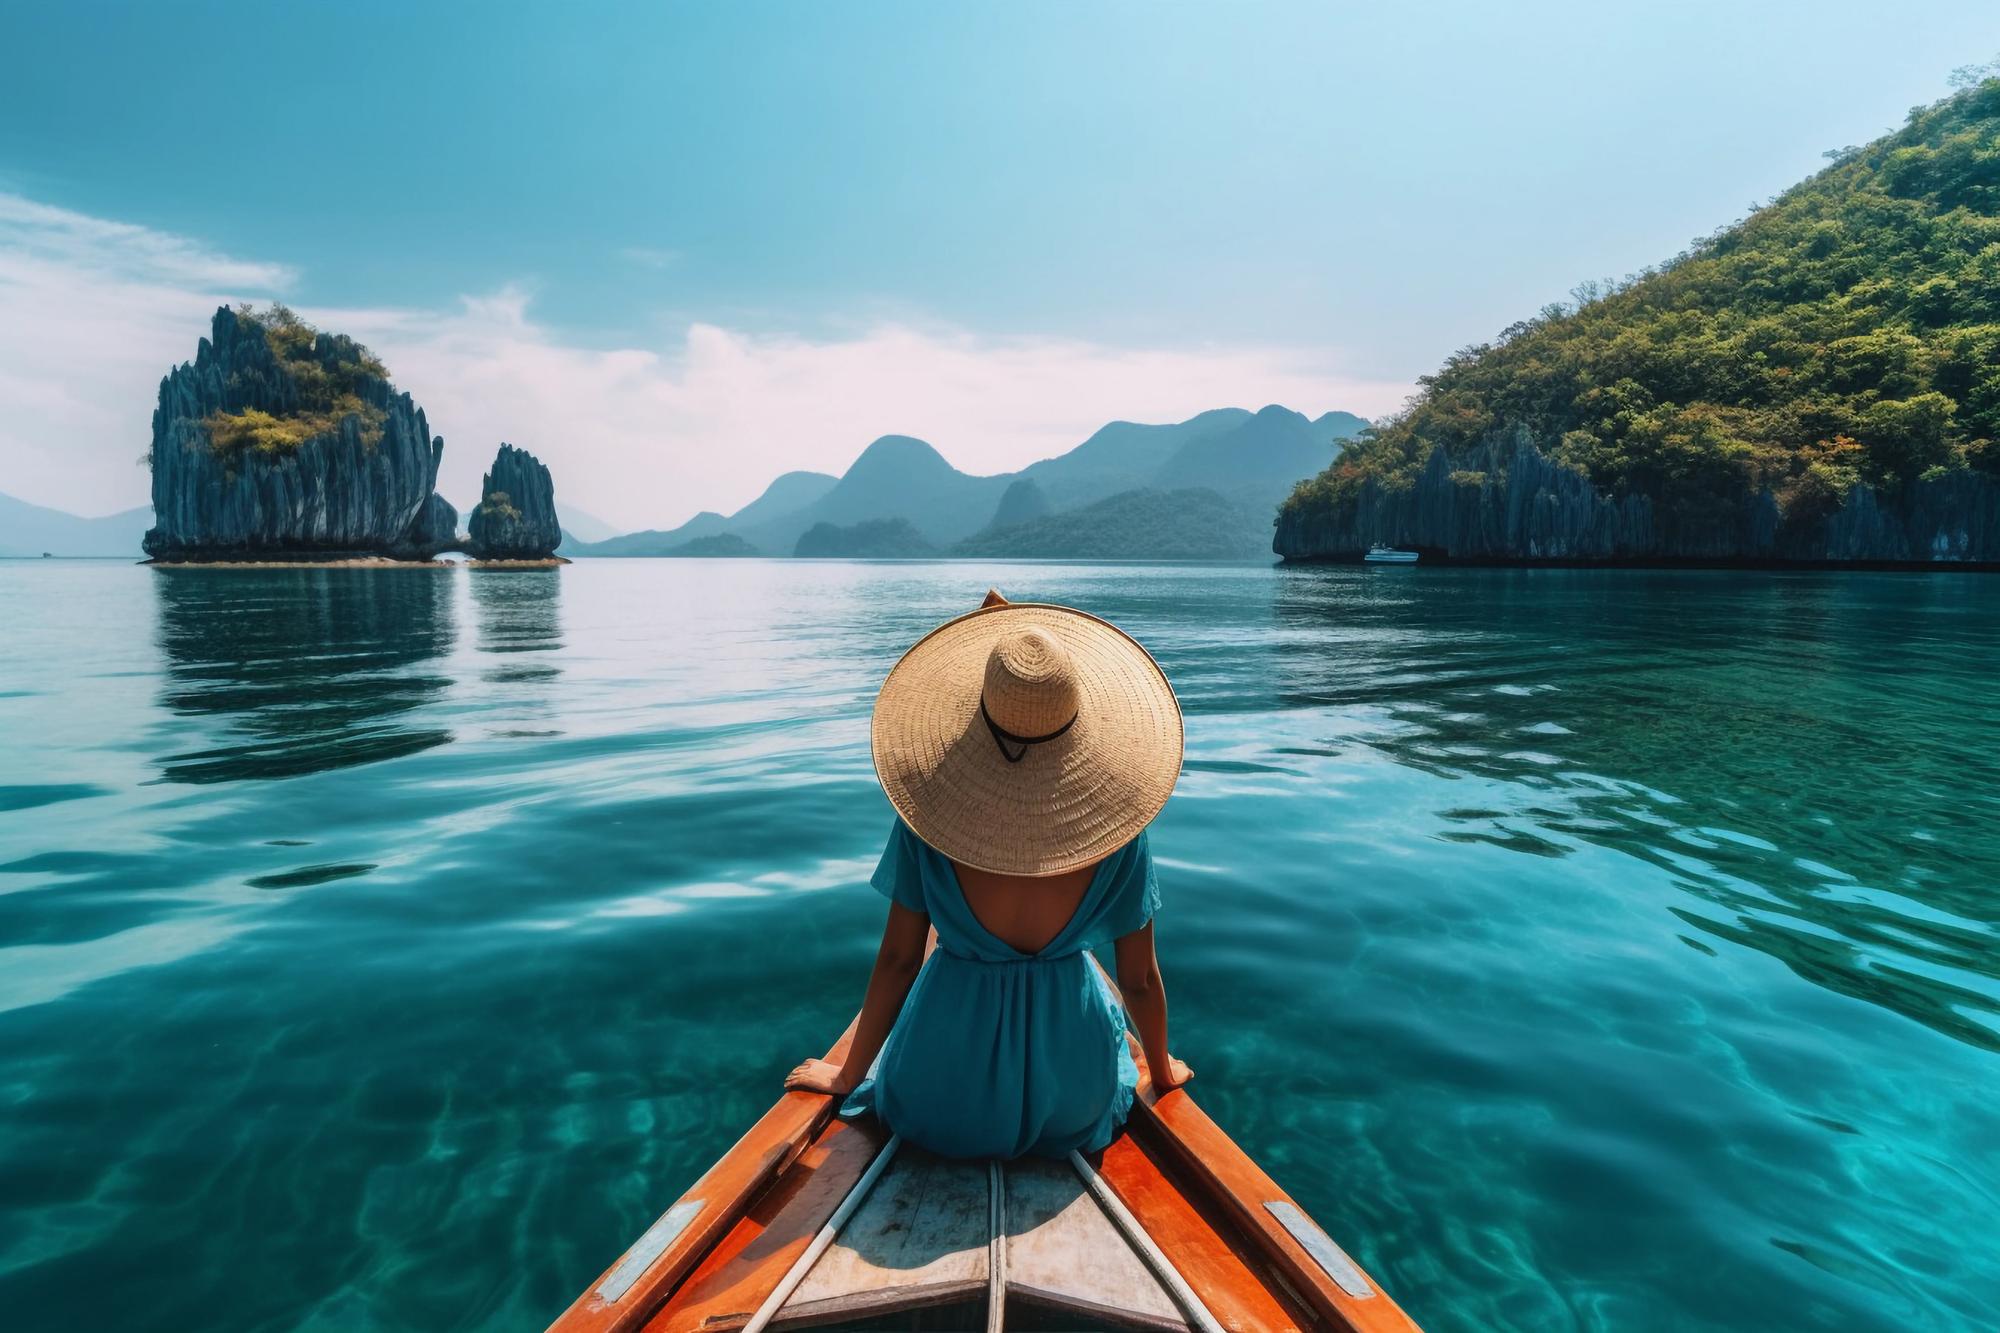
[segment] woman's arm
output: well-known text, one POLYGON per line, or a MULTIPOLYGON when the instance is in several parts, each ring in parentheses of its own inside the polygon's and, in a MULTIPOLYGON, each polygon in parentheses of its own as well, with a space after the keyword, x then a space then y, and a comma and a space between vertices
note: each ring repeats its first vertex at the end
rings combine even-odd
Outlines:
POLYGON ((1153 926, 1150 920, 1144 927, 1118 939, 1115 946, 1118 981, 1124 1003, 1142 1047, 1155 1091, 1167 1092, 1192 1078, 1192 1069, 1169 1054, 1167 1039, 1167 1001, 1155 951, 1153 926))
POLYGON ((928 915, 892 902, 854 1035, 843 1064, 812 1058, 796 1067, 785 1079, 785 1088, 845 1096, 862 1081, 890 1032, 924 960, 930 925, 928 915))

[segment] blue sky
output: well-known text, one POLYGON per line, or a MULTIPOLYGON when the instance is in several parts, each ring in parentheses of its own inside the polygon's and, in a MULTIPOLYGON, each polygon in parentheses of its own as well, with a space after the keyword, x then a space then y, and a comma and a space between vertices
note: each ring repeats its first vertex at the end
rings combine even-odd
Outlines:
POLYGON ((63 282, 101 283, 70 303, 118 328, 120 288, 133 288, 128 357, 64 369, 69 416, 46 374, 0 373, 0 394, 34 399, 33 422, 0 437, 23 498, 98 511, 144 500, 133 468, 159 372, 190 353, 211 296, 281 297, 376 344, 448 439, 448 476, 462 499, 501 434, 556 461, 559 487, 618 523, 670 522, 699 507, 735 507, 780 465, 840 469, 875 433, 923 433, 968 471, 1010 467, 1073 442, 1109 416, 1151 419, 1280 395, 1299 410, 1384 412, 1445 355, 1564 295, 1575 282, 1658 261, 1819 167, 1822 150, 1875 137, 1942 92, 1950 69, 2000 52, 2000 5, 1880 4, 1051 5, 891 4, 409 5, 31 4, 5 0, 0 25, 10 76, 0 82, 0 295, 20 317, 62 304, 63 282))

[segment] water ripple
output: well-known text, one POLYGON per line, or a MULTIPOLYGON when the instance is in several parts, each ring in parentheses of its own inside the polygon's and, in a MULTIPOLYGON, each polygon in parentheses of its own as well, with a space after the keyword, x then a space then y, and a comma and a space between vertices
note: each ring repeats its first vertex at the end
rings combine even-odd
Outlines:
POLYGON ((64 1329, 83 1287, 101 1324, 122 1329, 510 1329, 543 1324, 768 1104, 781 1071, 835 1033, 857 1003, 883 909, 864 884, 889 822, 866 751, 868 701, 901 647, 993 586, 1109 614, 1149 643, 1175 680, 1188 716, 1188 766, 1155 835, 1167 900, 1160 933, 1180 1049, 1203 1071, 1196 1095, 1432 1330, 1985 1329, 2000 1301, 2000 1264, 1974 1241, 2000 1225, 1999 1115, 1990 1099, 2000 1026, 2000 717, 1986 676, 2000 653, 2000 585, 1981 578, 1130 566, 600 561, 557 571, 171 571, 41 560, 0 570, 0 790, 0 1297, 12 1327, 64 1329))

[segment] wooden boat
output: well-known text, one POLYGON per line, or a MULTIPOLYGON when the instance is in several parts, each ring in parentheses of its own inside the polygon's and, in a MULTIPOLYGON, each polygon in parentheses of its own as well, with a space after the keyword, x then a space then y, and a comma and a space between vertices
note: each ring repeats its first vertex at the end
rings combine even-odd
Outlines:
MULTIPOLYGON (((1135 1044, 1141 1086, 1125 1131, 1099 1155, 994 1163, 941 1160, 901 1141, 872 1119, 837 1119, 834 1097, 788 1092, 549 1327, 552 1333, 756 1333, 761 1329, 1184 1330, 1339 1330, 1345 1333, 1416 1333, 1417 1325, 1180 1089, 1157 1095, 1135 1044)), ((826 1056, 842 1059, 852 1027, 826 1056)))

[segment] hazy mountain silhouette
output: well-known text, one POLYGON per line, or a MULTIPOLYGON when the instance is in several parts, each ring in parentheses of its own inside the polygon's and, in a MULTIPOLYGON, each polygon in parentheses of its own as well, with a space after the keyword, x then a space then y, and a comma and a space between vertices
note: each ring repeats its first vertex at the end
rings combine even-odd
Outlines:
POLYGON ((891 436, 874 440, 832 488, 803 508, 738 528, 734 519, 730 527, 760 549, 775 553, 789 553, 805 531, 821 523, 845 528, 875 519, 906 519, 926 541, 944 546, 977 530, 989 519, 1012 477, 975 477, 958 471, 928 443, 906 436, 891 436))
MULTIPOLYGON (((1186 518, 1206 533, 1174 540, 1175 548, 1240 549, 1245 513, 1263 525, 1295 483, 1327 467, 1342 441, 1367 424, 1350 413, 1327 413, 1316 420, 1274 404, 1254 413, 1236 408, 1209 411, 1179 423, 1158 425, 1122 422, 1108 424, 1074 449, 1016 472, 980 477, 958 471, 929 443, 907 436, 887 435, 872 442, 838 480, 818 473, 789 473, 775 481, 759 500, 728 518, 706 511, 671 531, 639 533, 565 549, 576 555, 660 555, 674 553, 691 540, 729 533, 764 555, 787 555, 798 549, 801 536, 819 526, 841 531, 877 521, 901 520, 930 545, 947 549, 972 537, 1071 512, 1112 496, 1135 492, 1208 492, 1217 502, 1195 505, 1186 518)), ((1138 514, 1166 517, 1173 504, 1151 499, 1120 509, 1118 531, 1134 533, 1138 514)), ((842 540, 823 533, 810 546, 820 553, 842 540)))
POLYGON ((1214 429, 1193 433, 1148 481, 1159 489, 1205 488, 1274 508, 1299 480, 1327 467, 1333 459, 1332 434, 1296 412, 1274 405, 1214 429))
POLYGON ((592 556, 649 556, 675 554, 722 554, 715 548, 690 552, 680 549, 699 539, 729 535, 738 538, 738 547, 731 547, 730 554, 788 554, 790 545, 768 551, 752 546, 750 550, 739 549, 748 542, 742 537, 742 530, 809 505, 837 484, 837 477, 811 471, 794 471, 781 474, 752 502, 728 517, 712 511, 703 511, 672 530, 642 530, 595 542, 582 542, 565 545, 564 554, 592 556))
POLYGON ((143 558, 141 539, 154 522, 151 507, 141 507, 102 517, 86 518, 0 494, 0 556, 128 556, 136 560, 143 558))
POLYGON ((1020 477, 1013 481, 1004 492, 992 517, 983 531, 998 531, 1040 518, 1048 513, 1051 507, 1045 493, 1035 479, 1028 477, 1020 477))
POLYGON ((845 527, 822 521, 815 524, 800 536, 792 554, 804 558, 919 558, 938 554, 937 549, 913 523, 903 518, 880 518, 867 520, 845 527))
POLYGON ((1226 497, 1212 488, 1185 488, 1171 491, 1150 489, 1121 492, 1076 509, 1042 515, 1008 527, 987 529, 952 548, 952 555, 1011 558, 1200 560, 1252 559, 1267 555, 1272 525, 1269 510, 1226 497))
POLYGON ((594 542, 607 540, 619 535, 621 530, 608 522, 566 503, 562 509, 562 527, 568 539, 583 542, 594 542))
POLYGON ((659 553, 665 557, 730 558, 755 557, 762 553, 732 533, 723 532, 695 538, 659 553))
POLYGON ((1150 483, 1156 473, 1190 443, 1233 430, 1252 414, 1234 408, 1207 411, 1177 424, 1143 424, 1121 421, 1109 423, 1067 454, 1032 464, 1020 474, 1039 483, 1055 507, 1072 507, 1150 483))

